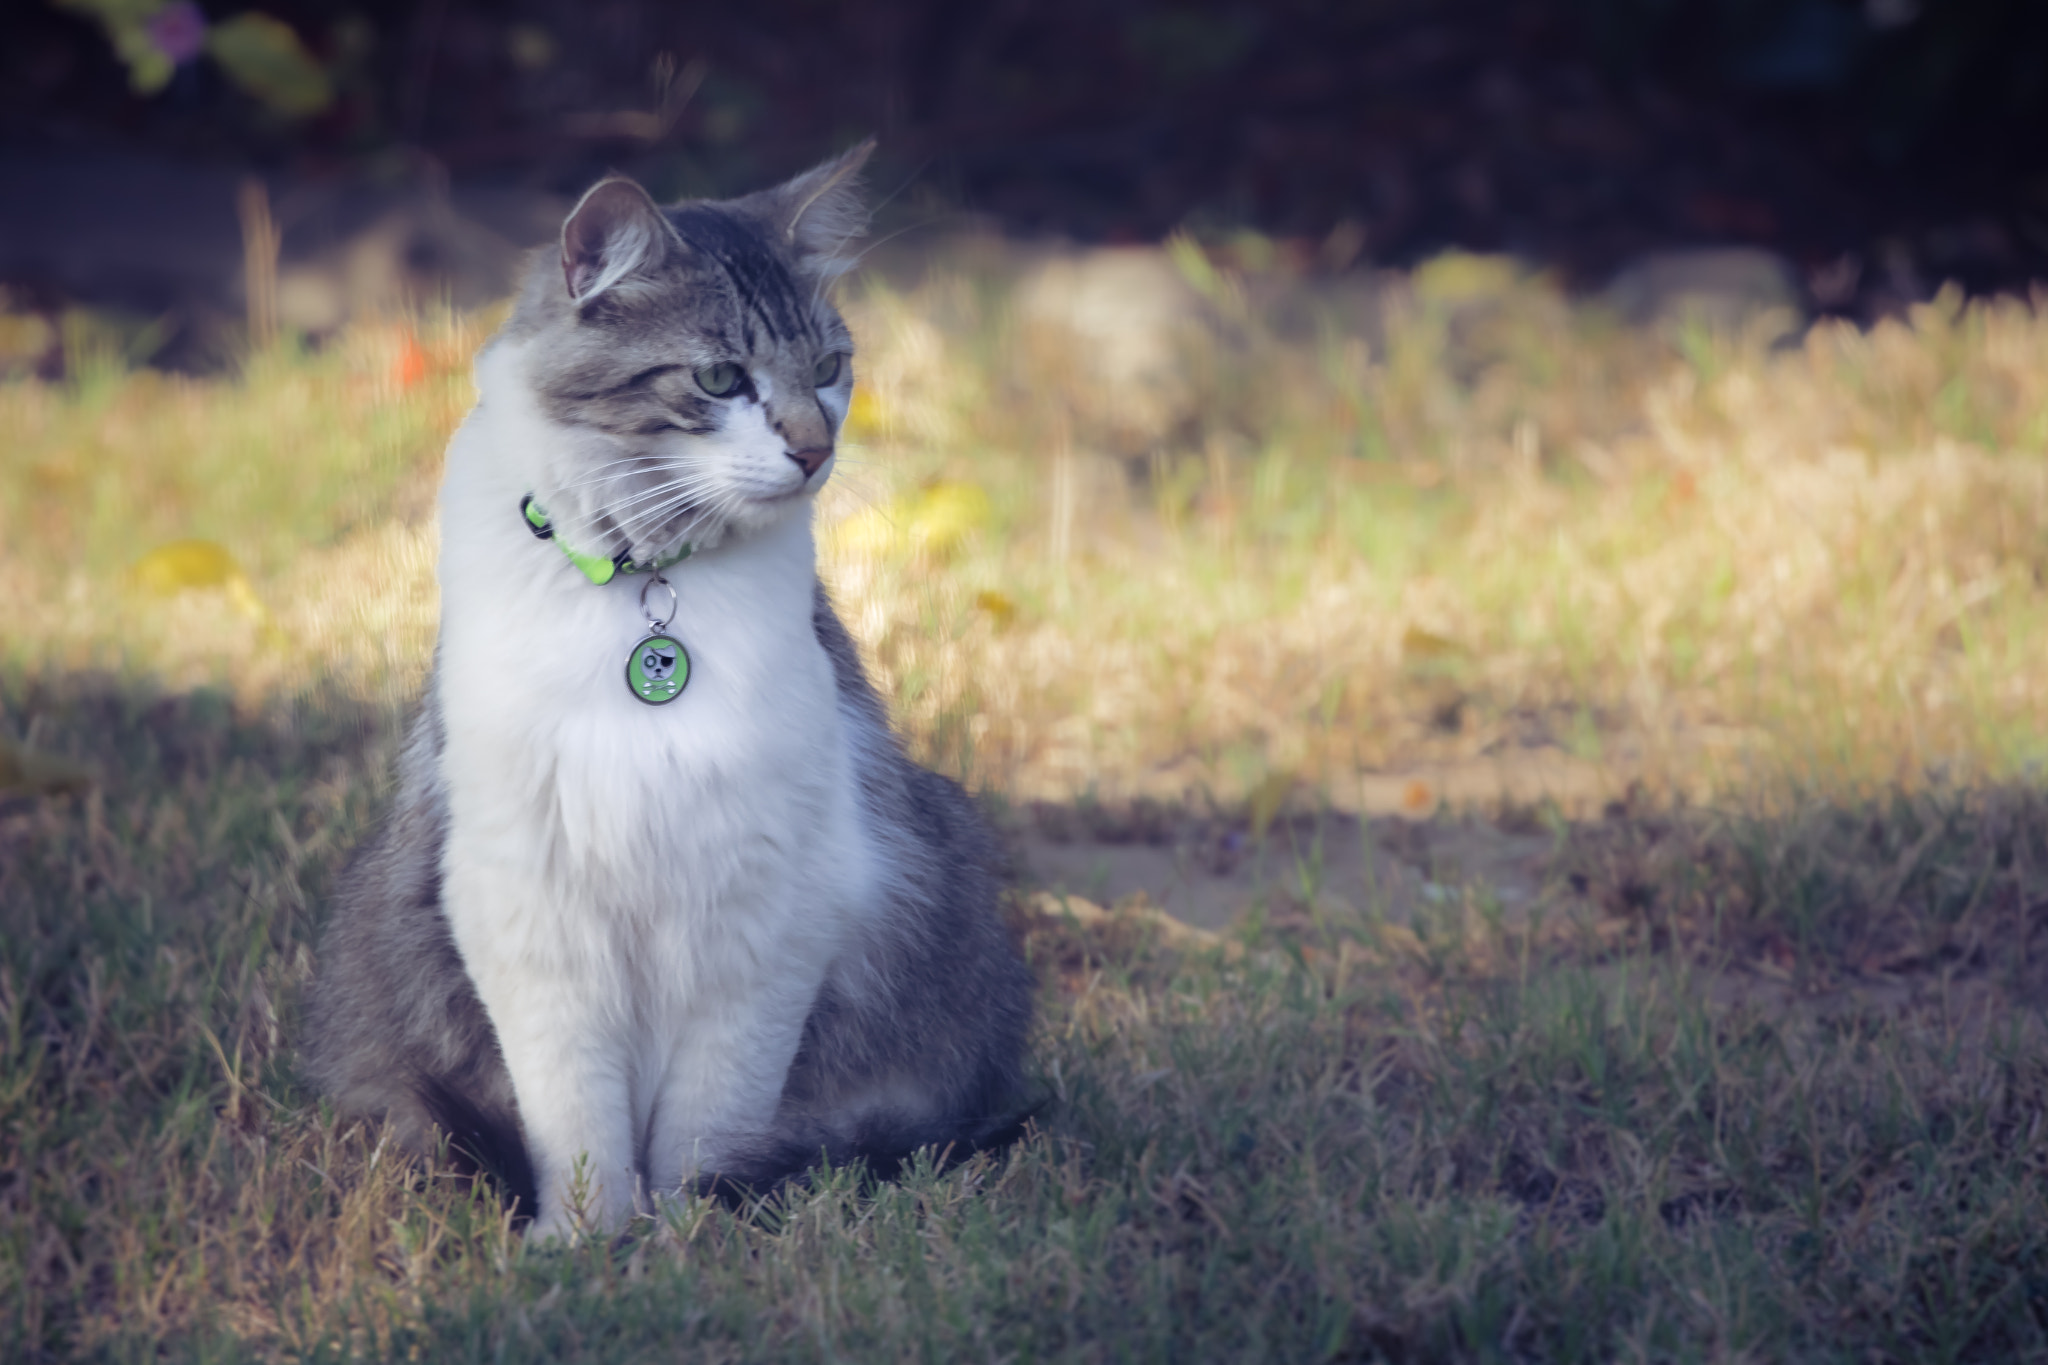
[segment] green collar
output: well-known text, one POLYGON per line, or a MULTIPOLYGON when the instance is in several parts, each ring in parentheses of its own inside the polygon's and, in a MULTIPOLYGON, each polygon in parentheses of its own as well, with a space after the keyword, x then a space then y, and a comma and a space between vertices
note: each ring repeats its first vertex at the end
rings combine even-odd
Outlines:
POLYGON ((609 559, 578 552, 556 536, 555 529, 532 495, 522 497, 520 508, 523 518, 536 538, 553 541, 573 564, 595 585, 601 586, 611 581, 615 575, 657 571, 674 565, 690 557, 694 547, 685 542, 677 553, 645 563, 634 562, 626 549, 609 559))

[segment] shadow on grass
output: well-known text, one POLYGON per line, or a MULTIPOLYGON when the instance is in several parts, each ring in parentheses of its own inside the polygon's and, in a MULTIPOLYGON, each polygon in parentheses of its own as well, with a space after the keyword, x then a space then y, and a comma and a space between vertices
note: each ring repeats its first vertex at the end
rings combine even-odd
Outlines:
MULTIPOLYGON (((875 1186, 842 1171, 769 1206, 679 1200, 620 1240, 552 1250, 523 1245, 494 1192, 438 1163, 397 1160, 369 1126, 337 1124, 293 1078, 290 1037, 324 885, 378 808, 401 717, 328 699, 242 714, 224 698, 53 675, 0 681, 6 726, 30 748, 95 770, 85 793, 0 797, 0 1335, 7 1358, 612 1359, 693 1349, 709 1358, 1610 1359, 1614 1357, 2010 1360, 2048 1352, 2048 1068, 2033 945, 2048 906, 2048 802, 2032 791, 1930 792, 1748 815, 1618 805, 1597 821, 1555 828, 1539 894, 1512 918, 1466 883, 1410 924, 1277 915, 1210 940, 1162 937, 1158 920, 1079 922, 1019 900, 1018 929, 1045 987, 1033 1065, 1056 1100, 1031 1136, 1009 1152, 875 1186)), ((1151 826, 1075 806, 1041 816, 1089 839, 1151 826)), ((1261 836, 1284 837, 1294 816, 1267 814, 1261 836)))

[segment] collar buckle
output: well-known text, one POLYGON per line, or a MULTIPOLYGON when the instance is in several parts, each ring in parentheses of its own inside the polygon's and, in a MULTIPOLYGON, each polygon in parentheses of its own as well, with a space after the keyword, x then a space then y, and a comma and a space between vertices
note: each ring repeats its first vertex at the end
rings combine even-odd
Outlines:
POLYGON ((595 585, 601 586, 609 582, 617 575, 659 571, 688 559, 695 548, 686 542, 672 555, 660 557, 647 564, 636 563, 630 556, 630 547, 621 550, 608 560, 596 555, 581 554, 555 536, 555 531, 545 512, 530 493, 522 497, 520 507, 522 519, 531 533, 539 540, 552 540, 578 570, 595 585))
POLYGON ((523 518, 532 534, 539 540, 551 540, 554 536, 554 529, 543 511, 539 508, 530 493, 521 498, 520 509, 523 518))

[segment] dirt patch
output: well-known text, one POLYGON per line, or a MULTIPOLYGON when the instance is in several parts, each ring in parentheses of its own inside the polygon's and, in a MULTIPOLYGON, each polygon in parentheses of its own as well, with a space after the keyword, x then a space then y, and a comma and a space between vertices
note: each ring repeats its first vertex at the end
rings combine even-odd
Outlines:
POLYGON ((1476 815, 1413 820, 1393 816, 1365 817, 1334 811, 1278 816, 1260 829, 1253 812, 1201 812, 1140 804, 1133 811, 1038 804, 1013 840, 1021 878, 1028 887, 1111 905, 1140 895, 1181 922, 1208 930, 1228 930, 1249 913, 1308 908, 1404 924, 1412 921, 1419 907, 1474 896, 1491 899, 1514 918, 1538 896, 1555 842, 1553 835, 1476 815))

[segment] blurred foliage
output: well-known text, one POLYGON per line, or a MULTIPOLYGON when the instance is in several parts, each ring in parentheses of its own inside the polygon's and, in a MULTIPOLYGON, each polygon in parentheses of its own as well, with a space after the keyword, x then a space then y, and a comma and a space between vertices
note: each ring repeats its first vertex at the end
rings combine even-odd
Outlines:
MULTIPOLYGON (((202 46, 237 86, 272 111, 299 118, 325 111, 336 98, 331 69, 376 54, 366 73, 382 135, 404 134, 425 77, 484 96, 478 111, 523 122, 568 86, 587 97, 628 92, 619 82, 621 49, 642 57, 669 44, 699 52, 727 47, 722 38, 766 40, 779 51, 769 66, 814 79, 896 35, 895 80, 912 121, 943 111, 955 75, 987 62, 1002 78, 977 93, 996 104, 1017 102, 1049 110, 1073 103, 1081 91, 1041 59, 1060 52, 1073 78, 1116 74, 1123 95, 1138 98, 1214 83, 1227 102, 1230 84, 1263 74, 1277 50, 1337 42, 1337 54, 1365 59, 1358 37, 1420 26, 1434 7, 1396 0, 1338 7, 1298 0, 1272 13, 1229 4, 1135 2, 1108 14, 1084 4, 1040 6, 1028 17, 970 19, 945 7, 903 3, 863 8, 865 34, 849 46, 848 25, 802 3, 768 3, 726 15, 717 33, 681 28, 660 6, 614 3, 595 22, 577 6, 543 0, 506 16, 482 4, 412 5, 372 0, 340 17, 313 0, 281 0, 210 22, 192 0, 50 0, 54 6, 95 20, 124 64, 135 92, 158 95, 202 46), (439 62, 424 65, 421 48, 434 48, 439 62), (531 88, 507 92, 508 79, 531 88)), ((1839 102, 1861 121, 1875 151, 1897 154, 1941 133, 2036 116, 2048 105, 2048 9, 2027 0, 1573 0, 1561 11, 1614 75, 1635 79, 1673 71, 1733 92, 1793 92, 1839 102)), ((742 121, 762 97, 757 62, 720 61, 731 89, 706 115, 714 125, 742 121)), ((874 120, 867 73, 842 72, 840 110, 874 120)), ((1548 32, 1525 4, 1508 27, 1548 32)), ((1481 19, 1484 4, 1458 6, 1481 19)))
POLYGON ((246 12, 211 29, 207 50, 239 86, 276 112, 294 117, 304 117, 319 113, 333 101, 333 89, 325 71, 300 42, 292 27, 261 12, 246 12))
POLYGON ((130 87, 138 95, 158 95, 169 87, 179 68, 203 54, 210 56, 236 85, 268 111, 296 120, 320 113, 332 103, 335 94, 327 72, 290 25, 262 11, 245 11, 210 26, 193 0, 53 0, 58 6, 90 17, 98 23, 127 70, 130 87))
POLYGON ((985 8, 894 0, 844 7, 769 0, 704 16, 650 0, 529 0, 514 11, 475 0, 419 5, 397 0, 271 0, 226 14, 181 0, 48 0, 30 8, 0 53, 0 130, 69 126, 186 154, 347 158, 386 174, 422 150, 452 176, 511 175, 570 194, 607 169, 639 174, 660 195, 722 193, 785 171, 864 132, 880 132, 894 177, 922 167, 901 211, 971 207, 1019 226, 1124 241, 1217 224, 1321 235, 1349 222, 1351 258, 1417 260, 1449 242, 1572 263, 1644 250, 1646 235, 1765 240, 1819 260, 1900 230, 1873 206, 1926 195, 1891 172, 1906 158, 1947 178, 2041 169, 2048 146, 2048 8, 2028 0, 1286 0, 1269 5, 1132 0, 1109 9, 1080 0, 985 8), (1617 220, 1642 230, 1598 241, 1617 220))

